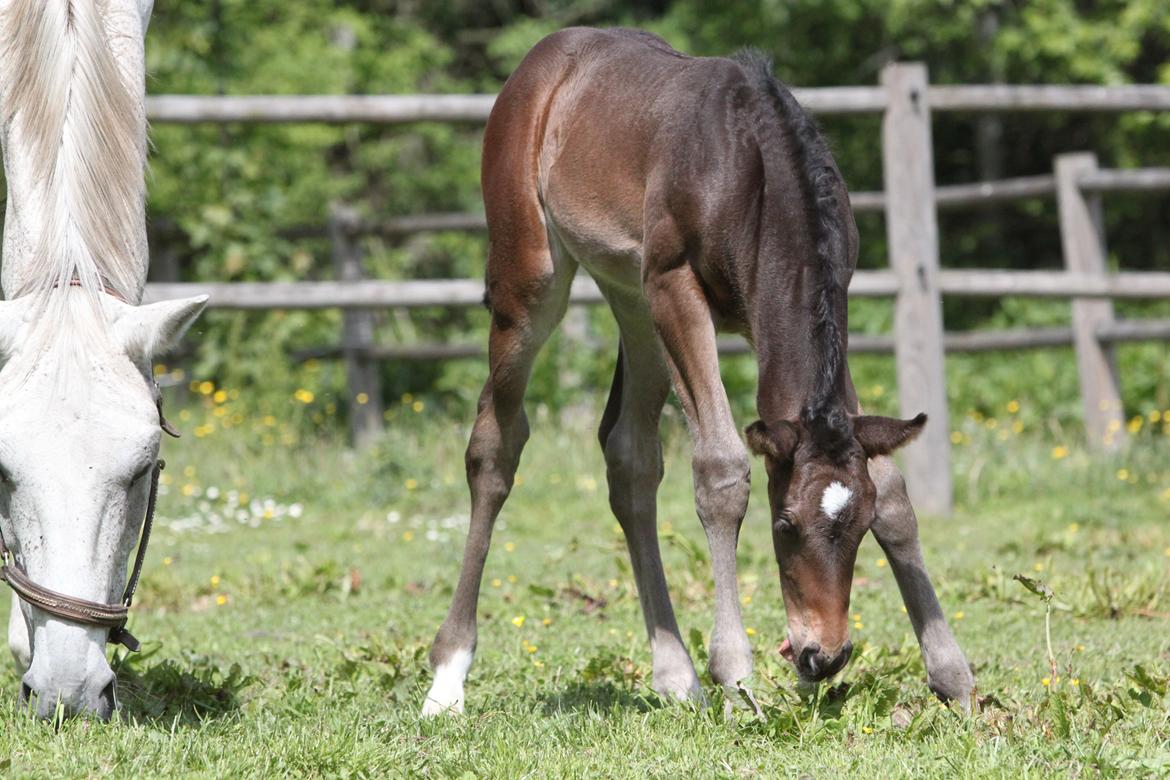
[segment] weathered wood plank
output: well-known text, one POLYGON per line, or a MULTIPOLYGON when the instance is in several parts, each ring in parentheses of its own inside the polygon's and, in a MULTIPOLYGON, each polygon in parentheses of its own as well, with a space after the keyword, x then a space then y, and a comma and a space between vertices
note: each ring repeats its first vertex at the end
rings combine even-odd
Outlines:
MULTIPOLYGON (((485 123, 496 97, 490 94, 457 94, 437 95, 415 94, 411 95, 153 95, 146 98, 147 117, 154 123, 184 124, 237 122, 250 123, 292 123, 305 122, 338 123, 362 122, 388 124, 427 121, 485 123)), ((877 87, 846 86, 792 90, 798 101, 811 112, 822 115, 835 114, 880 113, 885 107, 885 92, 877 87)))
POLYGON ((1082 191, 1088 193, 1117 192, 1158 192, 1170 190, 1170 168, 1162 167, 1160 168, 1123 169, 1101 169, 1083 174, 1078 182, 1082 191))
POLYGON ((1158 85, 964 85, 947 86, 935 85, 930 87, 930 105, 934 111, 1072 111, 1117 112, 1141 110, 1170 110, 1170 87, 1158 85))
POLYGON ((891 266, 900 283, 895 306, 895 355, 900 406, 904 417, 926 412, 930 421, 919 438, 904 449, 903 461, 907 486, 914 504, 931 513, 949 515, 952 510, 952 480, 950 469, 949 415, 946 403, 942 310, 938 279, 939 264, 929 95, 926 67, 919 64, 894 64, 882 69, 881 81, 889 96, 882 129, 883 167, 887 200, 886 220, 891 266))
MULTIPOLYGON (((354 446, 364 447, 373 441, 381 431, 383 422, 382 389, 378 364, 367 358, 366 353, 374 344, 374 314, 369 310, 346 310, 343 316, 343 338, 342 345, 347 377, 350 433, 354 446)), ((352 209, 335 205, 330 222, 330 237, 332 242, 334 264, 339 279, 350 284, 361 284, 364 280, 361 246, 357 238, 345 229, 344 224, 354 217, 352 209)))
MULTIPOLYGON (((1097 339, 1098 330, 1115 322, 1112 300, 1073 299, 1072 306, 1074 340, 1086 432, 1091 448, 1116 449, 1124 440, 1123 414, 1116 363, 1111 347, 1097 339)), ((1057 156, 1056 163, 1060 233, 1065 266, 1071 271, 1105 278, 1107 271, 1100 196, 1085 194, 1080 188, 1079 179, 1097 171, 1097 157, 1089 152, 1057 156)))
POLYGON ((1068 271, 1022 271, 974 269, 970 270, 942 270, 939 275, 939 286, 944 294, 960 297, 998 297, 1011 296, 1053 298, 1107 298, 1141 300, 1158 299, 1170 297, 1170 272, 1122 272, 1105 275, 1068 271))
MULTIPOLYGON (((236 96, 196 95, 149 95, 145 106, 151 122, 185 124, 211 122, 281 123, 298 122, 345 123, 349 122, 396 123, 427 121, 483 123, 487 119, 496 96, 488 94, 459 94, 437 95, 416 94, 410 95, 258 95, 236 96)), ((1170 109, 1170 87, 1155 85, 965 85, 943 86, 930 86, 930 104, 935 111, 1079 111, 1112 112, 1170 109)), ((811 113, 824 114, 882 113, 887 104, 886 92, 879 87, 794 88, 794 95, 811 113)))

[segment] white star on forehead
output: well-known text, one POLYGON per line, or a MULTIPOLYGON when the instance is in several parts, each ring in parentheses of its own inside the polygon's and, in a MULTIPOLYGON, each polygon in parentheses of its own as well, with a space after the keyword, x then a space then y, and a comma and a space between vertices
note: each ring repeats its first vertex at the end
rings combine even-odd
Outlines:
POLYGON ((848 503, 852 496, 852 490, 837 481, 833 481, 826 487, 821 500, 821 508, 830 519, 834 519, 848 503))

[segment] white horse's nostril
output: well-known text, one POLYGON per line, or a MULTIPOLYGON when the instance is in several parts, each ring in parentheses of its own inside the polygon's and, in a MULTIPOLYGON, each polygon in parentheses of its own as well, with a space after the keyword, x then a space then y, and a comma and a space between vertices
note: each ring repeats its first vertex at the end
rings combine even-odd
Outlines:
POLYGON ((112 677, 107 684, 100 692, 94 710, 97 715, 104 721, 109 721, 113 713, 117 709, 116 688, 116 680, 112 677))

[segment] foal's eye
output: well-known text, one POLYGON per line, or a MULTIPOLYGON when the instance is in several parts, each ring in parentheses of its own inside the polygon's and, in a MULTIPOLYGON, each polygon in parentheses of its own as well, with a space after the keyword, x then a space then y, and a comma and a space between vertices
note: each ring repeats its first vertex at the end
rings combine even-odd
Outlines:
POLYGON ((773 527, 776 532, 787 534, 795 534, 798 530, 797 526, 793 521, 790 515, 786 512, 781 512, 777 517, 774 523, 773 527))

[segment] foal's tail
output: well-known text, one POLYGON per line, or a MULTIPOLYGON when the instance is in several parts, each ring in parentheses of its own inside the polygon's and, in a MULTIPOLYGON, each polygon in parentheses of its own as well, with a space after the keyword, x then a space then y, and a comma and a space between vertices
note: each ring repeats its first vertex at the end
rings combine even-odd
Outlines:
POLYGON ((126 25, 135 25, 141 34, 141 19, 136 8, 112 9, 113 3, 96 0, 12 0, 0 21, 0 57, 4 70, 0 111, 9 144, 5 152, 20 177, 21 190, 14 195, 40 203, 40 211, 21 220, 34 244, 19 289, 6 291, 13 296, 68 287, 72 280, 95 295, 104 288, 127 300, 136 300, 145 277, 144 172, 146 156, 146 126, 142 100, 145 77, 141 49, 122 48, 132 54, 124 69, 116 60, 107 29, 124 33, 126 25))

